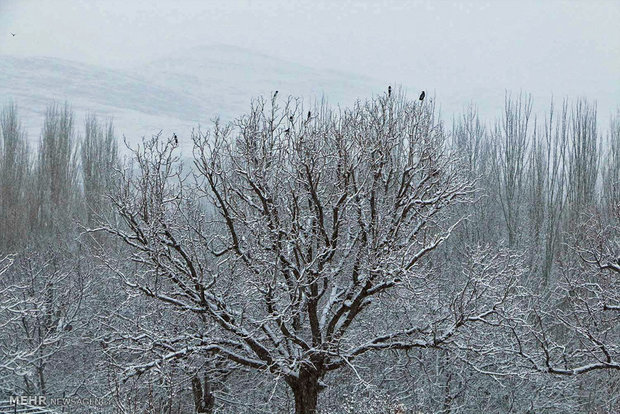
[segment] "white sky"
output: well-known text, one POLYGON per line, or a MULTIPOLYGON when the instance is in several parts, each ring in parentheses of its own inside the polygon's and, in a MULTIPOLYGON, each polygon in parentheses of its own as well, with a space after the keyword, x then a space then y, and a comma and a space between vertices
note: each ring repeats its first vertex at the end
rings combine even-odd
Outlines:
POLYGON ((200 1, 148 1, 136 0, 68 1, 0 0, 0 54, 52 56, 116 68, 131 68, 178 50, 208 44, 231 44, 318 68, 328 68, 372 77, 393 84, 400 84, 436 92, 439 100, 463 103, 481 97, 502 97, 505 89, 516 91, 523 90, 543 99, 536 103, 545 107, 551 95, 598 99, 601 115, 606 116, 620 105, 620 0, 549 1, 378 1, 282 1, 278 0, 200 1))

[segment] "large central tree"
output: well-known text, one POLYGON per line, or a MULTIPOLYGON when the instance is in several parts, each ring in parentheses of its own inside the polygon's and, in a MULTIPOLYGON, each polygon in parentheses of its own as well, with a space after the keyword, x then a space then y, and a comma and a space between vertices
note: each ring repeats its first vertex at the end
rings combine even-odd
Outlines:
MULTIPOLYGON (((101 228, 119 236, 130 248, 134 268, 115 266, 129 286, 191 318, 173 336, 153 341, 164 361, 199 353, 219 356, 242 366, 270 374, 285 381, 293 392, 295 413, 315 413, 324 378, 329 372, 345 367, 355 371, 354 361, 366 353, 390 349, 435 348, 450 347, 461 327, 491 319, 502 297, 494 286, 478 274, 455 275, 454 287, 442 290, 433 276, 434 265, 426 257, 446 240, 461 218, 451 206, 472 200, 473 187, 460 172, 455 158, 446 150, 443 127, 435 120, 432 102, 413 102, 396 93, 356 105, 350 110, 336 110, 322 106, 307 113, 295 100, 279 106, 277 100, 255 102, 250 113, 227 126, 216 123, 211 132, 194 135, 194 176, 183 175, 175 157, 176 141, 155 138, 136 150, 137 168, 125 174, 122 187, 113 198, 123 225, 103 224, 101 228), (493 290, 492 300, 482 298, 493 290)), ((131 373, 139 373, 159 363, 155 361, 133 366, 131 373)), ((491 279, 504 273, 485 269, 491 279)))

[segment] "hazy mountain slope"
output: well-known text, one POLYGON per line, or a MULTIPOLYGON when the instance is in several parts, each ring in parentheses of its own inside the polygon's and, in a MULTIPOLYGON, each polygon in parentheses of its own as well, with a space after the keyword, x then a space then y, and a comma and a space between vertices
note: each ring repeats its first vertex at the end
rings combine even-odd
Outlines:
POLYGON ((373 79, 329 70, 319 70, 240 48, 221 45, 194 48, 178 52, 165 58, 156 60, 137 69, 146 77, 162 85, 166 85, 177 90, 202 96, 209 113, 225 116, 236 115, 247 110, 250 100, 254 97, 261 95, 270 96, 275 90, 279 91, 280 97, 299 96, 307 100, 320 99, 323 95, 333 104, 351 104, 355 99, 383 91, 387 86, 373 79))
MULTIPOLYGON (((189 150, 191 129, 199 125, 207 126, 215 116, 230 119, 248 110, 251 99, 261 95, 268 96, 278 89, 281 100, 290 95, 303 97, 306 103, 326 96, 331 104, 349 105, 357 99, 384 92, 388 82, 334 71, 315 69, 241 48, 218 45, 183 50, 141 66, 121 71, 56 58, 0 56, 0 106, 10 100, 17 102, 22 120, 33 143, 38 139, 45 109, 52 102, 69 102, 76 113, 76 125, 80 128, 86 113, 95 113, 104 118, 113 117, 119 135, 126 135, 131 143, 162 130, 164 134, 177 133, 189 150)), ((439 107, 448 121, 472 99, 486 120, 490 121, 500 114, 505 91, 472 86, 471 96, 459 96, 457 87, 437 91, 439 107)), ((612 98, 619 88, 615 86, 607 91, 596 90, 591 98, 598 98, 601 121, 605 124, 611 111, 618 106, 612 98)), ((545 114, 551 96, 535 89, 525 91, 533 94, 536 112, 545 114)), ((410 95, 416 97, 422 86, 404 85, 409 87, 410 95)), ((432 85, 427 85, 427 94, 432 97, 435 91, 432 85)), ((417 81, 413 67, 411 83, 417 81)), ((560 94, 555 100, 560 101, 564 95, 560 94)))
POLYGON ((30 139, 36 139, 39 134, 45 108, 54 101, 60 103, 69 102, 77 114, 77 122, 79 126, 85 113, 96 113, 102 117, 113 117, 120 132, 131 136, 137 133, 145 134, 152 129, 166 127, 166 121, 172 121, 175 125, 190 124, 199 121, 193 116, 200 112, 200 100, 186 93, 181 93, 124 72, 100 68, 95 66, 51 58, 36 57, 28 58, 1 56, 0 61, 0 100, 4 103, 10 100, 17 102, 22 120, 29 133, 30 139))
MULTIPOLYGON (((216 115, 228 120, 248 110, 251 99, 259 95, 269 95, 278 89, 283 100, 287 95, 302 96, 308 102, 326 95, 332 104, 350 104, 358 97, 380 92, 384 86, 367 79, 331 71, 314 69, 240 49, 221 46, 214 46, 182 51, 144 66, 125 71, 113 70, 55 58, 0 56, 0 105, 12 100, 18 103, 20 116, 32 143, 38 139, 46 106, 53 102, 69 102, 76 113, 76 124, 80 129, 85 113, 97 113, 101 118, 113 117, 118 134, 125 134, 130 142, 136 142, 141 136, 154 134, 161 130, 166 134, 176 131, 180 137, 188 137, 192 128, 200 124, 207 125, 216 115)), ((183 139, 183 143, 189 146, 189 139, 183 139)))

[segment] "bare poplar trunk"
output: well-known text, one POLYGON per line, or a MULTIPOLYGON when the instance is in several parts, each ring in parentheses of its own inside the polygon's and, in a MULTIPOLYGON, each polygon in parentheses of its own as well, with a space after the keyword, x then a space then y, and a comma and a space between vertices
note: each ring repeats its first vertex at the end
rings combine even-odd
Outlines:
POLYGON ((214 399, 213 395, 211 391, 210 385, 207 374, 205 374, 204 379, 202 385, 200 380, 196 375, 192 380, 192 388, 194 400, 195 409, 197 413, 212 413, 214 406, 214 399))

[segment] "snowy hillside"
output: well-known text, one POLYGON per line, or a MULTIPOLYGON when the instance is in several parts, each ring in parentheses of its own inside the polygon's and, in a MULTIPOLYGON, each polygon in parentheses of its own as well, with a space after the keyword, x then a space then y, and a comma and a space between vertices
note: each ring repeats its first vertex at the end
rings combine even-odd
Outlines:
POLYGON ((0 95, 3 104, 10 100, 15 101, 18 105, 21 118, 31 141, 36 140, 39 134, 45 109, 52 102, 64 103, 69 101, 77 116, 76 122, 78 126, 86 113, 95 113, 104 118, 113 117, 119 133, 124 133, 130 138, 137 134, 147 134, 171 124, 175 126, 190 125, 196 108, 201 103, 198 99, 186 94, 181 94, 171 89, 154 85, 146 80, 119 71, 109 70, 79 63, 51 58, 23 58, 4 56, 0 59, 0 95))
POLYGON ((246 110, 251 98, 261 95, 268 96, 276 90, 283 96, 300 96, 310 100, 326 96, 332 104, 351 104, 359 97, 368 97, 374 93, 381 92, 387 86, 373 79, 335 71, 315 69, 240 48, 221 45, 194 48, 179 52, 165 58, 156 60, 142 67, 136 69, 146 77, 160 85, 164 85, 185 94, 196 94, 204 98, 203 104, 209 114, 218 113, 223 116, 236 115, 246 110))
POLYGON ((222 46, 213 46, 189 50, 125 71, 115 70, 54 58, 1 56, 0 61, 0 98, 2 105, 11 99, 18 104, 21 118, 32 143, 38 139, 45 109, 52 102, 69 102, 75 112, 78 130, 86 113, 95 113, 103 118, 113 118, 118 133, 126 135, 130 142, 134 142, 142 136, 154 134, 163 129, 164 134, 176 131, 181 136, 189 136, 192 127, 207 125, 216 116, 229 119, 246 111, 252 98, 279 90, 282 97, 289 95, 303 96, 308 102, 326 95, 333 104, 350 104, 358 97, 381 92, 383 85, 372 80, 326 70, 317 70, 242 49, 222 46))

